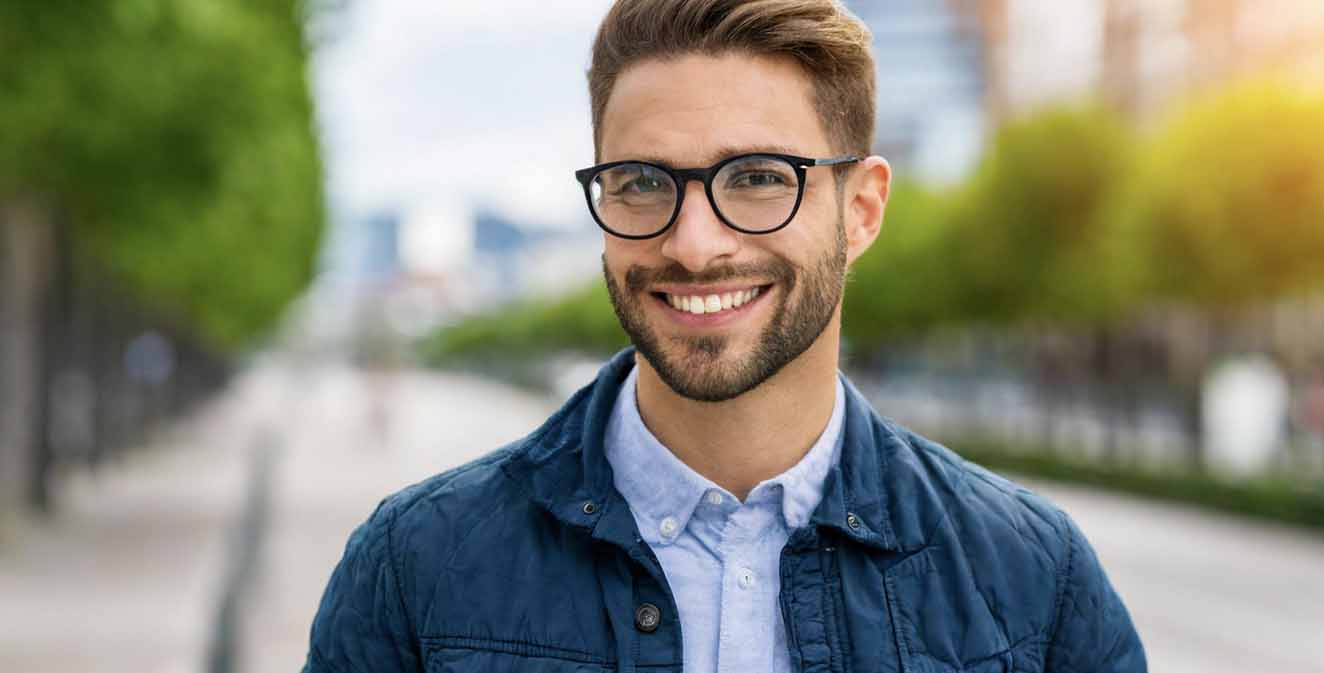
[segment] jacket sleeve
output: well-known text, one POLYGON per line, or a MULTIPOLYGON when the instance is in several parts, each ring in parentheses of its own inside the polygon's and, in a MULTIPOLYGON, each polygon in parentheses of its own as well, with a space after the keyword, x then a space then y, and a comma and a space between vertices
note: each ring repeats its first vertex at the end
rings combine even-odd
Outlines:
POLYGON ((1058 572, 1062 577, 1057 618, 1048 648, 1046 671, 1050 673, 1145 673, 1147 669, 1146 657, 1138 634, 1126 608, 1108 579, 1092 547, 1072 519, 1063 512, 1068 537, 1064 568, 1058 572))
POLYGON ((402 596, 391 539, 394 517, 392 508, 385 501, 365 523, 361 524, 351 535, 342 558, 331 576, 312 626, 309 651, 303 671, 309 673, 415 673, 421 671, 416 638, 402 596))

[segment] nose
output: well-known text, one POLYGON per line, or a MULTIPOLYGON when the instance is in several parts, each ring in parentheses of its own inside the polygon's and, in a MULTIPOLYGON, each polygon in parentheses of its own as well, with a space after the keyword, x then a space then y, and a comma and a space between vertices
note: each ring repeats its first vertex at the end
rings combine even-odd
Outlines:
POLYGON ((697 273, 707 268, 716 260, 734 255, 740 248, 740 234, 723 223, 711 206, 701 181, 691 181, 686 187, 682 207, 669 231, 665 234, 661 252, 665 256, 684 266, 687 270, 697 273))

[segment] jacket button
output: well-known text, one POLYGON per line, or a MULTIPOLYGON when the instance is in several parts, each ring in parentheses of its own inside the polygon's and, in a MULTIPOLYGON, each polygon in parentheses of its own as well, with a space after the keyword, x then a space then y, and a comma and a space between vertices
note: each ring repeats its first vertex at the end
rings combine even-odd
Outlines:
POLYGON ((637 608, 635 615, 635 625, 641 632, 650 633, 655 632, 660 624, 661 613, 656 605, 649 603, 644 603, 637 608))
POLYGON ((848 513, 846 520, 849 527, 853 530, 858 530, 861 524, 857 516, 852 513, 848 513))

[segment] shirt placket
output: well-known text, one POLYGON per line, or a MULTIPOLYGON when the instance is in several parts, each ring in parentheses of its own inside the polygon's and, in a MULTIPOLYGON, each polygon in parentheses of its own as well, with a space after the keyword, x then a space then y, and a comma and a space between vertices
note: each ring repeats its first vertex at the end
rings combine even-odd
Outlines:
POLYGON ((731 514, 723 531, 721 594, 719 621, 718 672, 723 673, 739 673, 774 670, 774 640, 777 575, 764 567, 768 555, 763 547, 772 533, 773 517, 767 506, 743 506, 731 514))

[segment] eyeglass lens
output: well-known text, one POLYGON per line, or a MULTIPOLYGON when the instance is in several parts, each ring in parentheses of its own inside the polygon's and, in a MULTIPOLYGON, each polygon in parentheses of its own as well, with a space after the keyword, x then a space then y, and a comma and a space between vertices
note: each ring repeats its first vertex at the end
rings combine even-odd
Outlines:
MULTIPOLYGON (((741 229, 754 232, 774 229, 784 224, 793 212, 800 190, 798 175, 794 166, 785 160, 772 156, 752 155, 726 163, 712 179, 712 195, 720 215, 730 223, 741 229)), ((648 236, 667 227, 674 212, 679 189, 671 175, 658 167, 641 163, 626 163, 601 171, 590 183, 591 202, 598 218, 610 231, 627 236, 648 236)))

